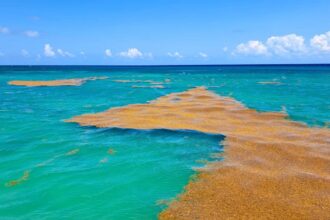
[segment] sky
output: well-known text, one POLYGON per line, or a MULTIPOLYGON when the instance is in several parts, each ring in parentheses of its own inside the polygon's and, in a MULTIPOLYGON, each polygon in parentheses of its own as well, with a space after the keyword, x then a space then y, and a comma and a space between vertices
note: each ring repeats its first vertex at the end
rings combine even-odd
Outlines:
POLYGON ((263 64, 286 63, 330 63, 330 0, 200 0, 46 0, 0 0, 0 65, 153 65, 186 64, 263 64))

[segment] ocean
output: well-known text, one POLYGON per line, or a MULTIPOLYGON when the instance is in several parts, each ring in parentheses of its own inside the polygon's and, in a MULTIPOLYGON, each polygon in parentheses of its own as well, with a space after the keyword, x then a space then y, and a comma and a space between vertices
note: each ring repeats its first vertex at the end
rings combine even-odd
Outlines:
POLYGON ((84 127, 64 121, 78 115, 101 112, 111 108, 140 103, 144 103, 174 92, 182 92, 198 86, 203 86, 221 96, 229 96, 258 111, 286 111, 291 120, 298 121, 314 127, 329 127, 330 119, 330 65, 249 65, 245 66, 4 66, 0 67, 0 219, 156 219, 159 213, 166 208, 168 203, 181 193, 188 182, 194 180, 198 168, 202 168, 207 161, 222 160, 227 158, 214 158, 214 154, 226 150, 218 143, 224 140, 225 136, 186 130, 139 130, 129 129, 84 127), (14 80, 47 80, 98 77, 109 77, 102 80, 88 81, 79 86, 29 87, 9 85, 8 82, 14 80))

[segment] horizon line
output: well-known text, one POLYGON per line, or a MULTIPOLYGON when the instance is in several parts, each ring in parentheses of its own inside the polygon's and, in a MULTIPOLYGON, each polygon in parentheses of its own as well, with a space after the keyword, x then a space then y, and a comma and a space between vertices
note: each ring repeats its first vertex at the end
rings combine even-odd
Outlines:
POLYGON ((316 65, 325 66, 330 65, 330 63, 278 63, 274 64, 149 64, 151 65, 145 64, 138 64, 118 65, 114 65, 94 64, 43 64, 39 65, 19 64, 6 64, 4 65, 0 64, 0 67, 20 66, 29 67, 41 67, 46 66, 44 67, 51 66, 55 66, 53 67, 60 66, 89 66, 110 67, 148 67, 148 66, 152 67, 152 66, 156 67, 177 66, 303 66, 301 65, 307 66, 311 66, 316 65))

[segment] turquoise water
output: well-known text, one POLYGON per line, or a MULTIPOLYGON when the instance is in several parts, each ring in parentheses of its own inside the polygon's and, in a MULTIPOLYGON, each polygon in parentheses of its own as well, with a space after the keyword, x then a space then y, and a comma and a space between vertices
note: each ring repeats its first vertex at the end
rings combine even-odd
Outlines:
POLYGON ((165 203, 183 191, 185 186, 195 173, 194 168, 203 166, 202 160, 212 160, 212 154, 223 150, 219 143, 225 137, 218 135, 212 135, 189 131, 179 131, 159 130, 141 131, 125 129, 101 129, 90 127, 83 127, 62 121, 76 115, 103 111, 109 108, 135 103, 143 103, 169 93, 182 91, 197 86, 205 86, 219 94, 233 97, 250 107, 262 111, 280 111, 284 108, 293 120, 304 122, 311 126, 325 126, 330 120, 330 66, 184 66, 180 67, 0 67, 0 219, 156 219, 159 212, 166 207, 165 203), (23 87, 6 85, 9 80, 44 80, 87 77, 89 76, 108 76, 108 80, 90 81, 80 87, 23 87), (119 83, 112 81, 117 79, 167 81, 164 88, 134 88, 131 86, 151 86, 148 82, 119 83), (278 81, 282 84, 258 84, 265 81, 278 81), (10 187, 8 183, 12 180, 19 180, 19 184, 10 187), (29 173, 28 178, 22 178, 25 171, 29 173), (113 154, 108 153, 110 148, 113 154))

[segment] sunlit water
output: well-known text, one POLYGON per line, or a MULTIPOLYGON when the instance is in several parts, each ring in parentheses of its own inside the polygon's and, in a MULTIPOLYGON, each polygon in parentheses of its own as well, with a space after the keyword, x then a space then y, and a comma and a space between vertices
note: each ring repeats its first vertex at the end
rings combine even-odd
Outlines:
POLYGON ((234 97, 249 107, 262 111, 287 111, 291 119, 307 123, 311 126, 327 126, 330 119, 330 66, 226 66, 187 67, 0 67, 0 219, 155 219, 161 210, 166 208, 166 203, 183 191, 185 186, 195 173, 194 168, 203 166, 204 160, 214 160, 212 154, 223 150, 219 143, 224 137, 190 131, 174 131, 164 130, 142 131, 123 129, 102 129, 85 127, 63 121, 79 114, 100 112, 112 107, 116 107, 134 103, 145 103, 160 96, 174 92, 180 92, 196 86, 204 86, 221 95, 234 97), (81 86, 47 87, 24 87, 6 85, 9 80, 44 80, 87 77, 88 76, 108 76, 108 80, 90 81, 81 86), (164 82, 164 88, 149 88, 150 82, 139 82, 119 83, 112 80, 151 80, 157 82, 164 82), (260 84, 260 82, 276 81, 281 84, 260 84), (134 88, 134 86, 147 86, 143 88, 134 88), (24 172, 29 174, 24 178, 24 172))

